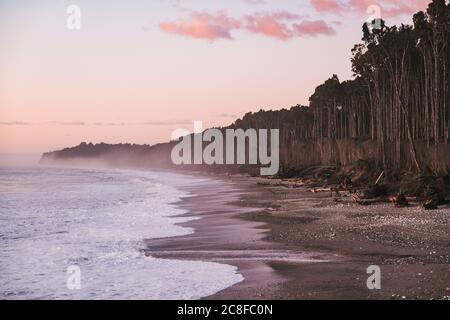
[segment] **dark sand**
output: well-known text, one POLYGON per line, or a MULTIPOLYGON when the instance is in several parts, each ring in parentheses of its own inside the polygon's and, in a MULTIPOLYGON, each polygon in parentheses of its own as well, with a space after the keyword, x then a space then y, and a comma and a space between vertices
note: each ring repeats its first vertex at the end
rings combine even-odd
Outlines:
POLYGON ((336 204, 329 193, 312 193, 306 188, 290 188, 273 185, 257 185, 259 178, 236 177, 214 177, 222 182, 213 186, 206 184, 189 188, 194 197, 186 198, 177 205, 189 211, 188 215, 201 218, 181 225, 195 228, 195 233, 185 236, 148 240, 148 254, 156 257, 220 262, 236 266, 246 280, 207 298, 212 299, 450 299, 450 207, 426 212, 416 205, 405 209, 398 209, 389 204, 366 206, 347 204, 345 199, 336 204), (369 290, 366 285, 368 265, 379 265, 381 269, 381 290, 369 290))

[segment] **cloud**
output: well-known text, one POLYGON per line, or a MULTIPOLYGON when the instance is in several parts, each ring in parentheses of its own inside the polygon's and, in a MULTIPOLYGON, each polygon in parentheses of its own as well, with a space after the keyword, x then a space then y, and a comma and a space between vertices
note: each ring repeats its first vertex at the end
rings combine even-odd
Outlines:
POLYGON ((85 125, 102 126, 155 126, 176 125, 182 125, 191 124, 192 122, 193 121, 183 120, 171 120, 167 121, 158 121, 136 122, 100 122, 88 123, 85 125))
POLYGON ((71 122, 67 121, 52 121, 48 124, 71 126, 83 126, 87 124, 84 122, 75 121, 71 122))
POLYGON ((164 32, 200 39, 204 39, 212 41, 219 39, 233 39, 230 32, 235 29, 239 29, 241 26, 241 22, 228 16, 224 11, 220 11, 215 14, 211 14, 204 12, 192 12, 190 15, 190 19, 171 22, 162 22, 159 26, 164 32))
POLYGON ((301 37, 306 36, 315 37, 321 35, 328 35, 328 36, 337 34, 336 33, 336 31, 322 20, 317 20, 313 21, 304 21, 300 23, 296 24, 294 24, 293 28, 296 34, 301 37))
POLYGON ((253 33, 257 33, 262 34, 269 37, 273 37, 282 40, 287 40, 295 36, 292 30, 285 22, 299 19, 301 17, 299 15, 284 11, 276 12, 261 14, 257 14, 251 15, 246 17, 246 29, 253 33))
POLYGON ((341 1, 335 0, 311 0, 311 3, 318 12, 322 12, 341 13, 344 9, 345 11, 345 6, 341 1))
POLYGON ((131 124, 128 125, 145 125, 156 126, 175 125, 186 125, 191 124, 194 122, 187 120, 177 120, 173 121, 155 121, 143 122, 131 124))
POLYGON ((0 125, 16 126, 20 126, 29 125, 29 123, 28 122, 18 121, 12 121, 10 122, 0 122, 0 125))
POLYGON ((183 120, 170 120, 168 121, 158 121, 136 122, 84 122, 78 121, 74 122, 62 121, 50 121, 38 123, 33 123, 21 121, 1 122, 0 121, 0 125, 18 126, 33 125, 45 125, 68 126, 154 126, 177 125, 184 125, 191 124, 193 121, 183 120))
POLYGON ((287 11, 274 11, 270 12, 254 13, 238 19, 228 16, 224 11, 220 11, 215 14, 204 12, 191 12, 188 18, 172 22, 163 22, 158 26, 165 32, 198 39, 213 41, 220 39, 233 39, 231 31, 241 29, 249 32, 252 34, 257 34, 284 41, 289 40, 297 36, 301 37, 306 36, 333 35, 337 32, 322 20, 312 21, 302 21, 302 17, 298 14, 287 11))
MULTIPOLYGON (((394 17, 402 15, 409 15, 426 8, 430 0, 345 0, 310 0, 311 3, 318 12, 338 14, 341 14, 345 12, 355 12, 359 14, 368 14, 368 9, 374 6, 378 6, 380 9, 381 17, 394 17)), ((370 10, 369 13, 373 13, 370 10)))
POLYGON ((218 114, 218 117, 225 118, 232 118, 237 119, 238 117, 238 116, 234 114, 230 114, 225 113, 221 114, 218 114))

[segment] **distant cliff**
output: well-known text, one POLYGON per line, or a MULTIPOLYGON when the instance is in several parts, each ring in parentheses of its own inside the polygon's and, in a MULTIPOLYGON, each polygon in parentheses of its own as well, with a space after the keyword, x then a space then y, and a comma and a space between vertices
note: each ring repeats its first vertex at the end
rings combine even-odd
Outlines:
MULTIPOLYGON (((379 171, 385 169, 417 172, 415 164, 410 152, 410 141, 402 141, 401 146, 402 162, 397 166, 385 167, 379 157, 380 145, 378 141, 369 137, 345 137, 341 138, 313 137, 312 132, 314 120, 313 112, 307 107, 295 106, 288 110, 270 111, 261 111, 254 113, 249 113, 231 125, 220 130, 241 128, 245 130, 249 128, 260 129, 280 129, 280 168, 279 175, 284 176, 293 176, 307 168, 315 166, 332 166, 338 168, 365 162, 373 169, 379 171)), ((94 162, 112 167, 194 169, 236 173, 236 172, 256 174, 258 166, 240 165, 193 165, 173 166, 170 156, 172 149, 176 142, 169 142, 151 146, 147 145, 125 144, 101 144, 83 143, 77 146, 43 154, 41 163, 68 163, 72 162, 83 163, 94 162)), ((445 175, 450 173, 450 144, 442 143, 427 145, 426 141, 418 139, 413 141, 417 158, 423 173, 437 175, 445 175)), ((397 146, 392 142, 385 142, 383 147, 389 155, 397 146)))
POLYGON ((112 167, 144 168, 155 167, 168 167, 170 164, 170 153, 171 147, 170 143, 165 143, 152 146, 147 145, 127 144, 110 144, 102 143, 98 144, 86 143, 84 142, 76 146, 56 151, 44 153, 41 158, 41 164, 68 164, 72 163, 87 164, 92 163, 112 167))

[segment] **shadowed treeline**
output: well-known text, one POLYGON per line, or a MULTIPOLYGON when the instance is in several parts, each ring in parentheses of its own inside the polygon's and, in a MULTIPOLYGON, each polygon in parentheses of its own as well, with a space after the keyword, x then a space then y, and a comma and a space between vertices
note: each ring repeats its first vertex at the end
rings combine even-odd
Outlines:
POLYGON ((363 158, 374 160, 379 167, 405 168, 418 172, 440 173, 449 171, 450 89, 450 4, 443 0, 433 0, 427 10, 413 15, 414 26, 387 27, 384 21, 378 21, 379 27, 372 30, 364 23, 362 43, 353 47, 352 68, 356 79, 341 83, 335 74, 318 87, 310 98, 310 107, 296 107, 289 110, 261 112, 246 115, 243 119, 236 122, 236 127, 253 128, 273 127, 281 129, 282 161, 286 168, 316 164, 343 165, 363 158))

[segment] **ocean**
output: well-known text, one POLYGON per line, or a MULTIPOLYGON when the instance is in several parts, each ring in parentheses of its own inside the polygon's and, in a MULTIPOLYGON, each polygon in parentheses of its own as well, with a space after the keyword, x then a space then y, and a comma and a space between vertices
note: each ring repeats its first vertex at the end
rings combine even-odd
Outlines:
POLYGON ((144 255, 144 240, 190 234, 196 230, 177 225, 194 218, 179 217, 185 212, 177 206, 177 202, 191 195, 186 191, 186 186, 213 182, 203 178, 198 178, 172 173, 143 171, 33 167, 29 168, 0 168, 0 299, 198 299, 215 293, 243 280, 234 266, 211 262, 158 259, 144 255))

